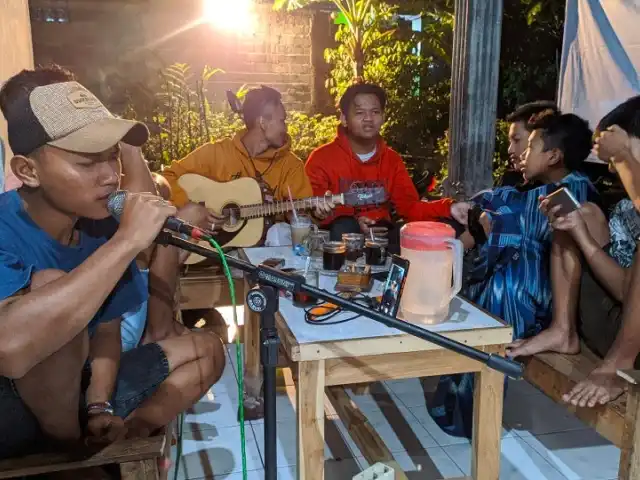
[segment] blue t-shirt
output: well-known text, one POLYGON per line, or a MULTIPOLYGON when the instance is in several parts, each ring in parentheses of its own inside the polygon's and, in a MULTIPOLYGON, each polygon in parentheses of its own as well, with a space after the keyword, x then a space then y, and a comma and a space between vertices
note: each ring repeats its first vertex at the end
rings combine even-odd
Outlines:
MULTIPOLYGON (((137 347, 142 339, 147 323, 148 302, 147 300, 122 316, 121 329, 121 335, 122 351, 125 352, 137 347)), ((149 278, 149 269, 144 269, 140 271, 146 289, 148 290, 149 278)))
MULTIPOLYGON (((80 265, 111 237, 117 228, 117 222, 112 219, 97 221, 81 219, 76 227, 80 234, 78 244, 74 246, 66 246, 59 243, 38 226, 30 217, 24 209, 22 200, 16 190, 0 194, 0 301, 10 297, 30 284, 32 274, 40 270, 55 269, 70 272, 80 265)), ((89 324, 90 331, 100 322, 116 319, 147 300, 148 291, 137 267, 133 261, 89 324)))

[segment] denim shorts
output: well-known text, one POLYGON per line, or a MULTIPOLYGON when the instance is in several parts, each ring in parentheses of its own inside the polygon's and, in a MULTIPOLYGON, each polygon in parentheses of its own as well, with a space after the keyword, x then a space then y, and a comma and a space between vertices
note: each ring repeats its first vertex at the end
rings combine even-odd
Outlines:
MULTIPOLYGON (((165 354, 158 344, 148 344, 122 353, 116 384, 111 401, 116 415, 125 418, 155 392, 159 385, 169 376, 169 364, 165 354)), ((16 457, 41 451, 46 448, 48 442, 40 428, 36 418, 22 400, 12 380, 0 375, 0 459, 16 457)), ((79 408, 79 419, 84 411, 84 393, 89 384, 92 371, 87 367, 83 373, 82 390, 79 408)))

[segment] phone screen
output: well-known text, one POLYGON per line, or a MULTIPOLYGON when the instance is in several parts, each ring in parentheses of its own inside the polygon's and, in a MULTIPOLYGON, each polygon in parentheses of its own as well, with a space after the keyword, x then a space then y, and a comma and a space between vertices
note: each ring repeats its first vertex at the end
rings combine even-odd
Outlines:
POLYGON ((380 312, 393 317, 396 317, 398 310, 402 293, 408 272, 409 266, 409 261, 394 254, 392 258, 392 264, 383 289, 382 298, 379 307, 380 312))

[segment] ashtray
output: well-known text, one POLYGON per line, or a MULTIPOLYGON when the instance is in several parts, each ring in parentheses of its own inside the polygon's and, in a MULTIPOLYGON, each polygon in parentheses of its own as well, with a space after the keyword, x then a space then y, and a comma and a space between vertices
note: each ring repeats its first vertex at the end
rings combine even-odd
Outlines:
POLYGON ((337 291, 350 292, 366 292, 370 291, 374 283, 371 272, 371 267, 367 265, 351 263, 343 266, 338 273, 337 277, 337 282, 335 288, 337 291))

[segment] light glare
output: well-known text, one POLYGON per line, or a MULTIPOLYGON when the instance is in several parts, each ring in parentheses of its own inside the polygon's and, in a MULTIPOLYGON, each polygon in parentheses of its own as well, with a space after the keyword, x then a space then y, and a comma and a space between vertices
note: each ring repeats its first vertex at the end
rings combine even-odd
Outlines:
POLYGON ((240 34, 249 34, 254 32, 256 23, 255 14, 253 6, 253 0, 203 0, 203 19, 217 29, 240 34))

